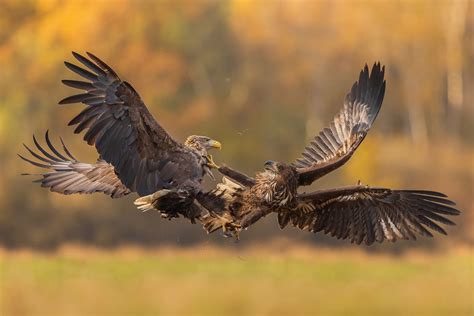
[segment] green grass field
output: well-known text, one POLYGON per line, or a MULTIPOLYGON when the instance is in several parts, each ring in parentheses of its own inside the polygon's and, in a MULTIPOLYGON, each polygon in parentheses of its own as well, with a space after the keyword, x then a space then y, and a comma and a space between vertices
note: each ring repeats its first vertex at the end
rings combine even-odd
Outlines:
POLYGON ((1 252, 1 282, 0 286, 1 304, 0 315, 474 315, 474 278, 472 249, 462 249, 432 253, 418 252, 397 256, 375 254, 371 255, 359 250, 318 249, 308 248, 275 250, 253 249, 232 251, 205 247, 200 247, 184 250, 175 249, 145 250, 126 248, 110 252, 70 247, 49 255, 27 252, 1 252))

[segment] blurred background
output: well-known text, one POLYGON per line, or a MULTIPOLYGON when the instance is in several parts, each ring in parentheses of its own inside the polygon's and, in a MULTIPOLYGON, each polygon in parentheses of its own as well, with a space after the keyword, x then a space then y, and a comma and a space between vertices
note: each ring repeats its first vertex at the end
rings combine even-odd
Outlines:
POLYGON ((0 7, 0 243, 1 249, 0 310, 7 314, 142 314, 272 314, 311 313, 336 314, 406 314, 405 305, 417 314, 474 314, 473 232, 474 136, 474 5, 472 1, 377 1, 259 0, 105 1, 1 0, 0 7), (63 60, 74 61, 70 51, 91 51, 109 64, 138 91, 158 122, 181 142, 190 134, 207 135, 222 142, 224 150, 213 153, 215 160, 254 175, 267 159, 291 162, 298 157, 307 142, 333 119, 363 65, 379 61, 386 66, 387 87, 383 107, 368 137, 348 164, 306 190, 353 184, 360 180, 366 185, 435 190, 449 195, 463 212, 448 229, 448 236, 363 247, 294 229, 279 230, 275 216, 269 216, 244 233, 238 244, 217 234, 207 236, 200 226, 181 220, 165 221, 155 212, 140 213, 133 205, 134 195, 116 201, 100 194, 89 196, 64 196, 46 191, 19 174, 39 171, 17 158, 17 153, 26 154, 21 143, 32 144, 32 133, 41 138, 48 128, 55 143, 60 135, 78 159, 92 163, 98 156, 66 123, 82 109, 81 105, 59 106, 56 102, 73 92, 59 81, 75 77, 63 66, 63 60), (206 291, 215 295, 220 304, 206 302, 206 291), (459 293, 455 300, 446 298, 445 293, 459 293), (347 303, 342 305, 330 293, 335 293, 347 303), (370 304, 362 304, 360 298, 373 299, 370 304), (72 288, 74 299, 63 292, 72 288), (260 293, 267 293, 267 299, 262 302, 260 293), (181 295, 186 296, 187 304, 182 304, 181 295), (161 293, 166 284, 169 292, 161 293))

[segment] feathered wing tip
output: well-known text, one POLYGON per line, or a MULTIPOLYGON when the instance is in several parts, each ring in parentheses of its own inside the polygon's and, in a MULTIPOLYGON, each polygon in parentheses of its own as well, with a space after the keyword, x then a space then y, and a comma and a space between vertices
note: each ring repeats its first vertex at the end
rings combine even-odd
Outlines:
MULTIPOLYGON (((22 144, 32 156, 42 162, 40 162, 29 159, 19 154, 18 155, 21 159, 35 166, 48 169, 52 169, 55 164, 67 163, 72 162, 77 162, 76 158, 73 156, 66 146, 61 137, 60 139, 65 155, 69 157, 68 159, 56 149, 51 142, 49 136, 49 130, 47 130, 45 134, 45 140, 48 147, 51 151, 51 153, 44 149, 39 143, 33 134, 33 141, 39 153, 36 152, 30 148, 26 144, 22 144), (41 157, 40 153, 43 155, 41 157)), ((29 175, 25 173, 24 175, 29 175)))
POLYGON ((380 110, 385 92, 386 82, 384 78, 385 72, 385 66, 381 66, 380 62, 375 62, 369 74, 367 63, 364 68, 360 73, 359 78, 353 85, 350 92, 345 96, 345 105, 354 105, 357 103, 364 104, 366 108, 364 109, 367 113, 369 128, 372 124, 380 110))
POLYGON ((92 82, 73 80, 62 80, 62 83, 67 86, 86 91, 83 93, 67 97, 58 102, 61 105, 81 102, 87 104, 91 103, 95 104, 99 104, 105 101, 106 96, 103 85, 98 83, 102 80, 115 80, 119 81, 119 77, 111 67, 91 53, 87 52, 87 54, 91 60, 90 60, 76 52, 72 52, 72 54, 80 63, 86 67, 85 69, 66 61, 64 63, 67 68, 81 77, 92 82))
POLYGON ((22 155, 18 154, 21 159, 37 167, 48 169, 48 172, 36 174, 23 173, 22 175, 36 175, 42 177, 32 182, 40 182, 42 187, 49 188, 51 191, 67 195, 76 193, 83 194, 89 194, 97 192, 102 192, 114 198, 118 198, 130 193, 130 190, 123 185, 116 175, 113 167, 109 164, 103 161, 98 161, 94 164, 81 163, 73 156, 61 138, 60 139, 63 149, 63 154, 51 143, 48 130, 45 134, 45 141, 48 147, 41 146, 33 134, 33 140, 36 151, 24 144, 24 146, 34 159, 27 158, 22 155))
POLYGON ((446 235, 446 230, 439 224, 450 225, 456 224, 446 217, 459 215, 460 211, 454 208, 455 203, 439 192, 422 190, 392 190, 384 188, 371 188, 363 186, 355 186, 315 192, 301 195, 300 198, 306 203, 312 203, 314 208, 313 212, 296 212, 281 217, 281 224, 285 225, 291 222, 294 226, 314 232, 321 232, 340 239, 348 239, 353 243, 370 245, 376 242, 380 243, 385 240, 394 242, 399 239, 416 240, 416 235, 428 237, 433 237, 432 231, 446 235))
POLYGON ((352 155, 363 140, 371 127, 380 110, 384 96, 385 90, 385 82, 384 78, 385 68, 381 67, 380 63, 375 63, 370 73, 367 64, 360 73, 359 78, 353 85, 349 93, 346 95, 343 108, 335 118, 329 127, 325 128, 313 139, 293 165, 300 170, 301 177, 301 185, 306 185, 311 184, 314 180, 343 165, 352 155), (325 165, 326 170, 321 170, 321 165, 325 165))

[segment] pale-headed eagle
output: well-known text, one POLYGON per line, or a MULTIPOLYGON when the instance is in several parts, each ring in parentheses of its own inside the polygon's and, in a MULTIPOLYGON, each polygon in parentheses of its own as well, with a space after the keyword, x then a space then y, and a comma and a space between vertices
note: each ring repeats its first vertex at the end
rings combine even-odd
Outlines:
POLYGON ((148 110, 138 94, 130 84, 121 80, 114 70, 91 53, 87 53, 89 59, 73 51, 73 55, 85 68, 66 62, 65 66, 86 81, 68 80, 61 81, 66 85, 84 92, 60 100, 59 104, 83 103, 87 106, 68 123, 77 126, 73 132, 78 133, 85 131, 84 140, 90 145, 94 145, 99 154, 98 162, 91 164, 79 162, 62 143, 65 154, 60 152, 52 145, 47 132, 45 139, 50 152, 44 149, 33 136, 33 140, 38 152, 34 151, 25 145, 26 149, 40 162, 19 156, 33 165, 52 170, 42 174, 41 185, 63 194, 103 192, 115 199, 135 191, 141 198, 135 202, 141 209, 146 210, 155 206, 161 211, 163 216, 170 218, 182 215, 192 220, 199 219, 201 212, 199 200, 208 198, 201 185, 204 174, 212 176, 211 169, 217 167, 207 151, 212 148, 221 148, 221 143, 206 136, 189 136, 184 143, 177 142, 161 127, 148 110))
POLYGON ((444 216, 459 215, 459 211, 451 206, 455 204, 439 192, 419 190, 395 190, 358 185, 301 194, 297 191, 298 187, 308 185, 347 162, 366 136, 381 107, 385 91, 384 68, 375 63, 370 73, 367 64, 345 99, 342 111, 337 115, 329 127, 322 130, 305 149, 301 157, 291 164, 269 161, 265 162, 265 170, 252 178, 228 167, 222 167, 218 170, 230 179, 224 178, 223 183, 218 186, 220 195, 226 205, 223 212, 205 217, 204 224, 209 233, 223 227, 225 232, 238 234, 241 229, 245 229, 263 217, 271 213, 277 213, 279 224, 282 229, 289 224, 313 232, 323 232, 339 239, 347 239, 358 244, 364 242, 368 245, 386 240, 394 241, 398 239, 416 239, 415 235, 432 236, 430 229, 446 235, 445 230, 438 223, 451 225, 455 224, 444 216))

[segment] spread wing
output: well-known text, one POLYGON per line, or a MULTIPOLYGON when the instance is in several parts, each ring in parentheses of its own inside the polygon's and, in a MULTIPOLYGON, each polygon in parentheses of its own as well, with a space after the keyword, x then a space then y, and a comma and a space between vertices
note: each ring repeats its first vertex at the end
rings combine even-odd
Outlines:
POLYGON ((445 194, 431 191, 411 190, 393 190, 382 188, 371 188, 361 185, 303 194, 299 196, 299 200, 303 204, 294 212, 279 212, 279 223, 284 228, 290 221, 294 226, 314 232, 320 231, 340 239, 349 239, 354 243, 359 244, 364 241, 367 245, 385 240, 395 241, 399 239, 416 239, 415 233, 429 237, 433 236, 429 229, 439 233, 447 234, 439 224, 454 225, 452 221, 444 217, 461 214, 458 210, 452 207, 455 203, 447 199, 445 194))
POLYGON ((355 82, 351 90, 346 96, 343 109, 335 118, 329 127, 322 130, 305 149, 301 158, 298 158, 294 164, 299 174, 299 179, 300 185, 308 185, 317 179, 339 167, 349 160, 368 132, 380 109, 384 96, 385 88, 384 71, 384 67, 381 68, 380 63, 375 63, 369 75, 367 64, 360 74, 359 80, 355 82))
POLYGON ((130 84, 120 79, 113 69, 91 53, 86 53, 90 59, 73 52, 74 57, 85 66, 87 70, 65 61, 67 68, 84 78, 87 81, 66 80, 62 81, 65 85, 82 90, 85 92, 68 97, 59 102, 60 104, 83 103, 87 107, 68 124, 77 126, 74 133, 79 133, 86 129, 84 139, 90 146, 94 144, 102 159, 113 165, 118 176, 126 187, 142 196, 152 193, 160 189, 176 186, 188 180, 196 180, 202 178, 202 169, 194 155, 185 147, 174 140, 155 120, 137 93, 130 84))
POLYGON ((46 131, 45 140, 51 152, 46 151, 37 141, 33 135, 33 140, 38 151, 36 152, 24 145, 33 157, 39 160, 39 162, 24 157, 19 154, 20 158, 38 167, 49 169, 50 171, 40 174, 41 178, 34 182, 40 182, 42 187, 49 188, 52 192, 56 192, 68 195, 76 193, 81 194, 89 194, 97 192, 102 192, 114 198, 118 198, 130 193, 130 190, 125 187, 115 173, 112 165, 102 160, 98 160, 95 164, 81 163, 73 156, 61 140, 65 154, 60 153, 52 144, 46 131))

